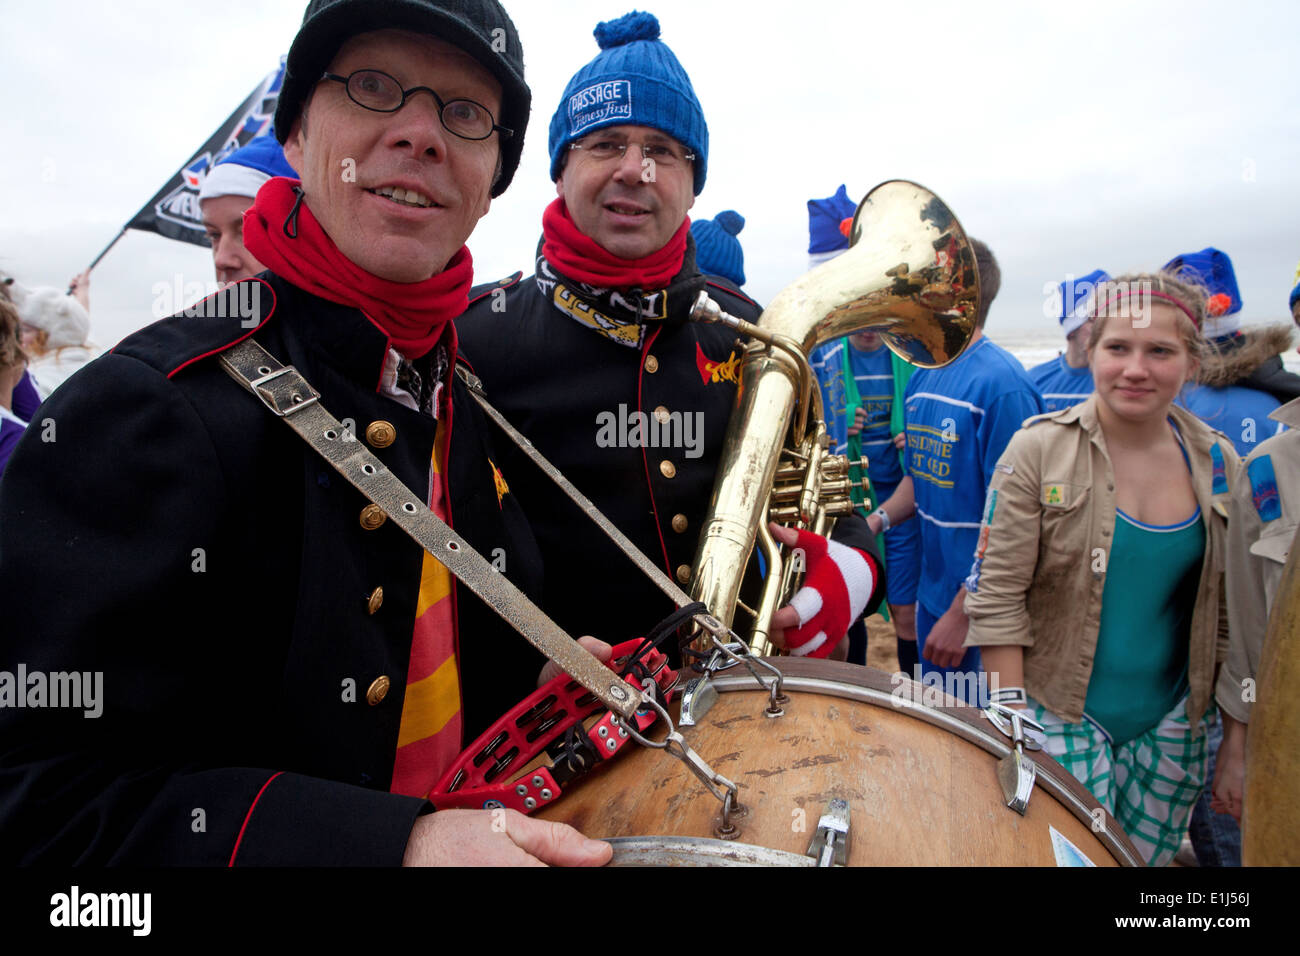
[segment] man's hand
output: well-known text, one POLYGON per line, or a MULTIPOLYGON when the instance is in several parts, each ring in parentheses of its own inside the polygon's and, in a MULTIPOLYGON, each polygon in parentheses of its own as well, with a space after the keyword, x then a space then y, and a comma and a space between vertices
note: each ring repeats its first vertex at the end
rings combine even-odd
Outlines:
POLYGON ((1211 809, 1216 812, 1230 814, 1240 823, 1244 802, 1244 759, 1246 726, 1223 713, 1224 737, 1217 756, 1216 769, 1212 785, 1211 809))
POLYGON ((893 437, 893 443, 896 449, 903 450, 906 444, 906 436, 905 432, 901 432, 893 437))
POLYGON ((954 667, 960 663, 965 653, 963 646, 969 626, 969 620, 959 602, 937 620, 924 643, 923 656, 937 667, 954 667))
POLYGON ((788 649, 795 656, 827 657, 842 643, 852 622, 862 615, 876 582, 876 568, 860 551, 807 532, 783 527, 773 523, 768 526, 774 537, 788 548, 803 548, 806 571, 805 583, 789 604, 773 614, 771 640, 774 645, 788 649))
MULTIPOLYGON (((602 663, 608 662, 612 655, 612 646, 591 636, 582 636, 577 639, 578 644, 591 653, 602 663)), ((537 686, 540 687, 556 677, 562 672, 558 664, 548 661, 542 669, 538 677, 537 686)))
POLYGON ((866 422, 866 412, 864 407, 860 405, 854 409, 854 421, 847 429, 847 435, 851 437, 859 434, 866 422))
POLYGON ((72 278, 69 283, 68 293, 78 301, 87 312, 89 312, 89 301, 90 269, 87 270, 72 278))
POLYGON ((607 843, 588 839, 569 825, 531 819, 515 811, 502 808, 497 810, 444 810, 416 818, 405 852, 402 866, 600 866, 612 858, 612 847, 607 843))

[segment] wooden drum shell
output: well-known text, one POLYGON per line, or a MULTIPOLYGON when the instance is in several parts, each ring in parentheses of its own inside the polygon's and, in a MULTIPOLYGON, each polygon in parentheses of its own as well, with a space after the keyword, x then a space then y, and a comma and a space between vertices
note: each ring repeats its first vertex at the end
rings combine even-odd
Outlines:
POLYGON ((785 716, 765 717, 766 696, 740 667, 714 677, 719 699, 696 727, 679 728, 684 738, 716 772, 738 783, 745 814, 737 820, 739 832, 731 842, 716 838, 721 805, 683 765, 663 752, 632 745, 571 789, 538 816, 569 823, 592 838, 651 838, 617 843, 615 863, 813 862, 804 855, 829 800, 843 798, 851 808, 849 865, 1057 865, 1052 828, 1097 866, 1141 865, 1141 858, 1113 819, 1075 778, 1047 755, 1032 754, 1038 777, 1024 817, 1006 807, 996 773, 997 761, 1010 751, 1009 742, 974 708, 953 705, 933 707, 899 699, 892 678, 878 670, 835 662, 772 658, 786 676, 785 716))

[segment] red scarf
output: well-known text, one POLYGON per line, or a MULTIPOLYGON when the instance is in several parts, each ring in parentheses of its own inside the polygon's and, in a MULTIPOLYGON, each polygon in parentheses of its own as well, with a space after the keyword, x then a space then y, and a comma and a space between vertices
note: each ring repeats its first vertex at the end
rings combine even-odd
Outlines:
POLYGON ((320 225, 305 202, 298 203, 299 181, 275 176, 261 187, 253 204, 243 214, 243 241, 248 251, 268 269, 307 292, 327 300, 359 309, 390 338, 391 345, 409 359, 422 357, 435 346, 449 323, 465 311, 472 282, 472 256, 464 245, 440 273, 420 282, 403 283, 382 279, 364 270, 343 255, 320 225), (285 226, 297 202, 294 222, 285 226))
POLYGON ((558 198, 546 208, 543 217, 543 255, 563 276, 601 288, 620 288, 663 289, 682 269, 690 223, 688 216, 663 248, 641 259, 629 260, 612 255, 590 237, 581 232, 571 219, 563 198, 558 198))

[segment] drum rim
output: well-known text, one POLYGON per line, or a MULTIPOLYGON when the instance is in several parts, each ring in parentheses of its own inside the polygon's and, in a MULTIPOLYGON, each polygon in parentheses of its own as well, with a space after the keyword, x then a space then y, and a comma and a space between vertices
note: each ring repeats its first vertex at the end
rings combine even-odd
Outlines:
MULTIPOLYGON (((1000 759, 1012 752, 1010 741, 992 728, 980 709, 956 703, 934 708, 910 697, 897 697, 894 679, 878 669, 844 662, 778 657, 765 659, 783 672, 786 690, 822 693, 877 706, 886 705, 891 709, 954 733, 1000 759)), ((1047 753, 1027 751, 1026 756, 1036 767, 1038 781, 1091 830, 1093 809, 1102 809, 1106 814, 1107 826, 1100 832, 1092 831, 1122 865, 1141 867, 1146 864, 1112 814, 1104 809, 1087 788, 1047 753)), ((752 676, 723 672, 713 677, 712 684, 719 693, 757 689, 752 676)))
POLYGON ((708 860, 711 866, 815 867, 816 862, 813 858, 761 845, 713 838, 660 835, 637 835, 603 838, 615 849, 610 865, 641 866, 657 866, 672 865, 678 857, 708 860))

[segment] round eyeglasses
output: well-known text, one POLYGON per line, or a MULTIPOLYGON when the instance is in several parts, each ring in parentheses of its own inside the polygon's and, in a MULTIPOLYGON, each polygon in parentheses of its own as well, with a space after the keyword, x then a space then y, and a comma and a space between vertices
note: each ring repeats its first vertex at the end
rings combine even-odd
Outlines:
POLYGON ((621 162, 630 146, 637 146, 640 150, 643 160, 650 160, 657 166, 667 168, 678 166, 684 166, 695 159, 695 154, 675 142, 637 143, 611 137, 595 136, 582 143, 577 142, 570 144, 569 149, 583 152, 593 161, 601 163, 617 159, 621 162))
POLYGON ((426 86, 418 86, 404 90, 396 79, 381 71, 365 69, 356 71, 347 76, 325 72, 320 79, 344 83, 349 98, 358 105, 370 111, 390 113, 400 110, 412 95, 419 92, 428 92, 439 106, 441 122, 445 129, 461 138, 474 141, 486 139, 496 130, 503 140, 513 135, 513 130, 496 124, 491 112, 481 104, 469 99, 457 99, 445 102, 434 90, 426 86))

